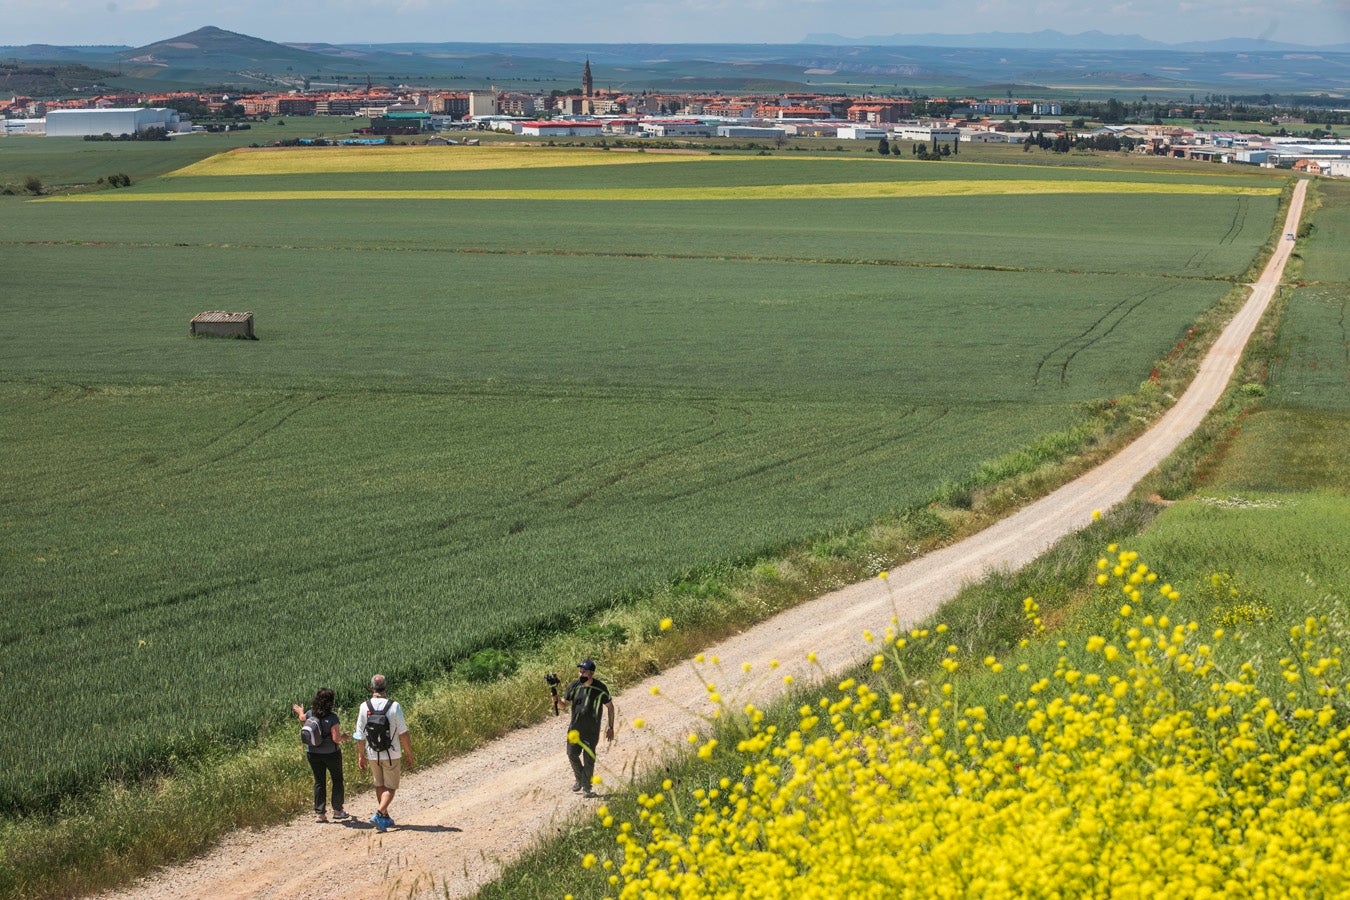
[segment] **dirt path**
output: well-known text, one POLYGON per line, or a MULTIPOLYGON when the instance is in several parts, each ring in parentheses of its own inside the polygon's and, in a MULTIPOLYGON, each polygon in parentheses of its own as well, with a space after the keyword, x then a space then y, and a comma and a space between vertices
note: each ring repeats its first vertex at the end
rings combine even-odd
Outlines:
MULTIPOLYGON (((962 586, 998 569, 1015 569, 1034 559, 1061 537, 1088 524, 1092 510, 1113 507, 1194 429, 1224 390, 1243 348, 1278 285, 1294 242, 1281 239, 1251 296, 1207 356, 1193 384, 1160 422, 1110 461, 983 532, 892 571, 887 582, 874 579, 848 587, 784 613, 706 652, 723 664, 699 668, 688 662, 624 691, 616 700, 620 721, 615 742, 600 751, 600 769, 611 786, 654 761, 701 724, 695 713, 709 711, 705 684, 711 680, 734 705, 751 701, 764 704, 779 693, 785 673, 801 679, 832 675, 869 658, 876 648, 860 638, 865 628, 881 634, 897 609, 904 626, 930 615, 962 586), (805 662, 809 652, 817 654, 819 670, 805 662), (629 723, 643 717, 648 725, 638 732, 629 723), (770 674, 769 661, 778 660, 781 666, 770 674), (649 692, 659 684, 661 697, 649 692)), ((512 734, 478 751, 406 777, 393 808, 398 827, 379 836, 368 823, 317 825, 307 816, 281 827, 233 834, 208 856, 164 871, 113 897, 151 898, 192 896, 316 898, 336 892, 346 897, 466 896, 496 877, 500 866, 595 802, 570 793, 571 775, 564 756, 564 718, 512 734)), ((1298 182, 1284 232, 1296 232, 1308 184, 1298 182)), ((363 793, 348 805, 355 814, 373 812, 373 796, 363 793)))

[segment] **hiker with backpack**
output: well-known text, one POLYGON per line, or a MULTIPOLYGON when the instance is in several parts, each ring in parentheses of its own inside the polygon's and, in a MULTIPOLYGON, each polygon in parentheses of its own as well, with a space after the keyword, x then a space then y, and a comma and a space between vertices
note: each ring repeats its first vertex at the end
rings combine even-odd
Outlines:
POLYGON ((384 832, 395 823, 389 815, 389 807, 398 787, 403 768, 412 769, 413 759, 408 731, 400 704, 387 697, 387 682, 384 675, 377 674, 372 677, 369 688, 373 696, 361 705, 356 728, 352 736, 358 743, 359 754, 358 765, 363 772, 371 768, 377 796, 378 808, 371 821, 379 832, 384 832))
POLYGON ((328 688, 319 688, 308 711, 296 703, 291 707, 301 722, 301 740, 314 777, 314 809, 317 822, 328 822, 325 803, 327 782, 330 777, 332 783, 331 796, 334 822, 351 818, 344 810, 344 788, 341 743, 349 737, 341 732, 339 718, 334 711, 334 691, 328 688))

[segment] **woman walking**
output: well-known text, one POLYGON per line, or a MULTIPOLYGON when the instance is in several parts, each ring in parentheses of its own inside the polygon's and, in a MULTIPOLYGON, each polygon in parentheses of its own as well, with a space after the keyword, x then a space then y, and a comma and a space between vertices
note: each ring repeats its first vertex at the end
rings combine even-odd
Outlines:
POLYGON ((339 718, 333 710, 334 702, 334 691, 328 688, 322 688, 317 691, 309 711, 296 704, 292 707, 302 724, 312 715, 319 723, 322 740, 314 746, 306 746, 307 756, 314 778, 314 808, 317 822, 327 822, 325 798, 327 778, 331 776, 332 784, 331 796, 334 822, 350 819, 344 808, 344 788, 341 743, 351 737, 340 730, 339 718))

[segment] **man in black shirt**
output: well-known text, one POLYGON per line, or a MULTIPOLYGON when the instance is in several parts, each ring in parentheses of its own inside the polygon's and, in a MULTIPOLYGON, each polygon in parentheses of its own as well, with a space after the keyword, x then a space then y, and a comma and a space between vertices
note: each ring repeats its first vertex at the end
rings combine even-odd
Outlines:
POLYGON ((610 692, 604 683, 595 678, 595 663, 589 659, 578 664, 578 678, 569 684, 563 695, 555 698, 555 703, 560 709, 571 708, 567 754, 575 776, 573 791, 584 792, 587 797, 595 797, 592 788, 596 754, 602 720, 601 713, 602 707, 607 715, 606 739, 612 742, 614 735, 614 709, 610 692), (574 731, 578 740, 571 739, 574 731))

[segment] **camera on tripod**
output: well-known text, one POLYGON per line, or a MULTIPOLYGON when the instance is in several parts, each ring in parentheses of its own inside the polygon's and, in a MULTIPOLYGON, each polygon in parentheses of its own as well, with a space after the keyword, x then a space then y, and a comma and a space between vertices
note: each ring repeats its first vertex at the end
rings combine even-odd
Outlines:
POLYGON ((557 673, 549 673, 544 676, 550 690, 555 717, 560 714, 558 703, 560 699, 557 690, 557 686, 562 682, 557 673))

